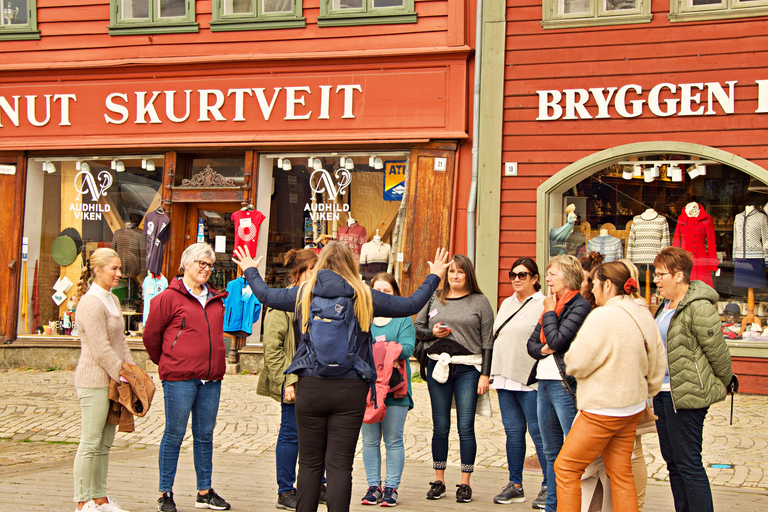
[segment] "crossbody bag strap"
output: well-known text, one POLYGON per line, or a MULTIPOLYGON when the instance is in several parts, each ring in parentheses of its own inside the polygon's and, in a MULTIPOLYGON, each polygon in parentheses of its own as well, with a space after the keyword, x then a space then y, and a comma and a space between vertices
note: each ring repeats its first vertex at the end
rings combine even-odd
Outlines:
POLYGON ((524 301, 520 308, 510 315, 495 332, 493 340, 496 340, 501 330, 506 326, 508 322, 512 320, 514 316, 522 310, 534 297, 530 297, 524 301))

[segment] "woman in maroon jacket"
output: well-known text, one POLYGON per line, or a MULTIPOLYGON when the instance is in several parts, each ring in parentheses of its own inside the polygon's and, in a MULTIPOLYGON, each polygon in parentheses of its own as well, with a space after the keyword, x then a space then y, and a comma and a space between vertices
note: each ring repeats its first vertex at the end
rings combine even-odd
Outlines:
POLYGON ((225 372, 225 348, 223 340, 224 297, 227 293, 220 293, 207 283, 214 267, 215 253, 209 244, 197 243, 187 248, 182 255, 179 270, 184 274, 173 279, 168 288, 152 299, 150 311, 142 338, 149 356, 159 367, 159 375, 163 385, 166 423, 159 454, 159 470, 160 474, 158 512, 177 512, 172 490, 175 477, 180 449, 191 412, 192 418, 193 450, 197 482, 196 508, 207 508, 215 510, 228 510, 231 506, 213 490, 211 482, 212 468, 213 433, 219 405, 222 378, 225 372))

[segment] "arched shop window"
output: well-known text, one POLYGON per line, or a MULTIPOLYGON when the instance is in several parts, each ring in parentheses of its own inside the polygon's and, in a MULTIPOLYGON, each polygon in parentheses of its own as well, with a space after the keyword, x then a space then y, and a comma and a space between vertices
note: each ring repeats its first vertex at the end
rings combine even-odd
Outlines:
POLYGON ((749 288, 753 289, 757 305, 755 313, 768 316, 768 289, 765 270, 768 252, 768 186, 743 171, 721 163, 686 154, 647 154, 641 157, 628 157, 601 168, 562 191, 549 197, 550 213, 546 239, 548 243, 547 255, 568 254, 580 257, 593 250, 604 254, 607 262, 624 256, 634 262, 640 270, 641 292, 648 286, 654 303, 655 286, 649 277, 653 272, 653 259, 663 247, 672 244, 693 252, 695 264, 691 279, 699 279, 713 286, 720 296, 720 312, 729 301, 745 306, 749 288))

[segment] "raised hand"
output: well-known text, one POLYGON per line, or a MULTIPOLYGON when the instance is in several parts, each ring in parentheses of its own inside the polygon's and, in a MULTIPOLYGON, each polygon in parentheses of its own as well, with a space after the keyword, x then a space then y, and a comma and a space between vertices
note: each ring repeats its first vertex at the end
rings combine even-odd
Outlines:
POLYGON ((249 268, 254 268, 258 267, 263 259, 263 256, 261 256, 255 260, 251 257, 250 252, 247 246, 245 246, 235 249, 232 259, 232 261, 240 267, 244 271, 249 268))
POLYGON ((428 261, 427 263, 430 269, 430 273, 435 274, 441 278, 445 271, 453 262, 453 260, 448 261, 448 251, 444 248, 438 248, 435 255, 434 262, 428 261))

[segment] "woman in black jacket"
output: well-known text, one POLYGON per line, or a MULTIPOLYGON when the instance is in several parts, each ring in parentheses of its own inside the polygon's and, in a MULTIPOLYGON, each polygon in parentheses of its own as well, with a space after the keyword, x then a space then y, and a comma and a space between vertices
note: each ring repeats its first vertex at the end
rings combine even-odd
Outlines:
POLYGON ((529 355, 537 360, 536 375, 538 382, 537 412, 543 446, 547 461, 547 487, 546 512, 557 512, 557 502, 554 463, 576 415, 575 399, 575 379, 565 373, 564 357, 584 321, 591 310, 591 305, 579 292, 584 278, 580 261, 571 255, 558 255, 548 262, 546 273, 546 279, 549 294, 544 301, 544 312, 529 340, 527 346, 529 355))
POLYGON ((428 262, 431 273, 411 297, 389 295, 370 289, 359 277, 359 265, 348 248, 340 242, 330 242, 321 252, 312 277, 300 287, 285 289, 271 289, 264 283, 257 269, 263 257, 253 260, 246 248, 236 250, 232 260, 244 270, 244 275, 255 296, 264 304, 275 309, 295 312, 294 328, 303 333, 293 362, 286 371, 298 375, 295 397, 299 445, 298 503, 297 512, 315 512, 319 501, 322 473, 325 468, 327 480, 326 504, 330 512, 345 512, 349 510, 352 480, 351 475, 355 449, 363 420, 370 381, 363 380, 362 374, 375 377, 375 370, 372 366, 370 328, 374 316, 397 318, 416 314, 427 302, 439 283, 441 275, 449 265, 447 251, 441 249, 436 252, 435 263, 428 262), (310 320, 309 311, 313 298, 334 299, 346 296, 353 304, 359 352, 356 359, 362 366, 333 378, 326 377, 316 358, 308 349, 307 326, 310 320))

